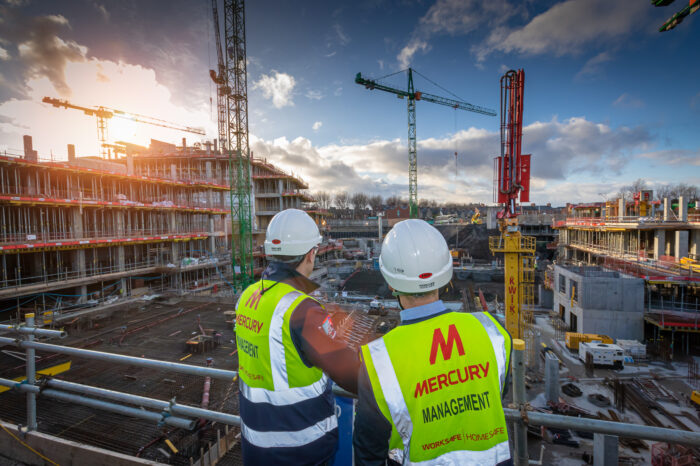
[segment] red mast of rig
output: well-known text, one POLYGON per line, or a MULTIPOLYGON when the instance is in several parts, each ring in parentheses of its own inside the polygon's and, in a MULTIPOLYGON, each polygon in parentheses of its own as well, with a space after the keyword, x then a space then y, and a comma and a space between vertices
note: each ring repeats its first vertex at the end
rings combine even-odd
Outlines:
POLYGON ((524 88, 524 69, 507 71, 501 78, 501 155, 495 158, 495 171, 494 202, 505 205, 503 211, 498 213, 498 218, 511 218, 517 216, 516 205, 518 197, 521 203, 529 201, 530 167, 530 154, 521 154, 524 88))

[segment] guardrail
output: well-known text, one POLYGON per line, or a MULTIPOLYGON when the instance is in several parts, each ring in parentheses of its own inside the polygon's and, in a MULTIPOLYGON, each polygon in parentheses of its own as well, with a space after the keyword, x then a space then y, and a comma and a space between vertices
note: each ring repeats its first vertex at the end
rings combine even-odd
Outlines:
MULTIPOLYGON (((0 337, 0 346, 13 345, 26 350, 26 381, 22 382, 0 378, 0 386, 6 386, 26 394, 27 408, 27 424, 23 431, 37 430, 36 396, 43 396, 165 424, 191 431, 196 425, 195 419, 204 419, 240 427, 241 420, 239 416, 177 403, 175 398, 169 401, 159 400, 47 377, 41 385, 37 385, 35 369, 35 350, 69 355, 77 357, 158 370, 164 370, 230 381, 235 381, 239 374, 235 371, 224 370, 206 366, 198 366, 62 346, 34 341, 36 333, 33 314, 25 314, 25 324, 21 326, 3 326, 8 330, 17 332, 17 338, 0 337)), ((582 418, 529 411, 525 392, 524 369, 525 342, 521 340, 514 340, 512 358, 514 405, 503 409, 506 419, 513 423, 514 462, 518 466, 536 463, 528 459, 527 438, 527 424, 585 431, 608 435, 700 446, 700 432, 696 432, 642 425, 582 418)), ((41 336, 51 338, 65 338, 65 332, 43 329, 41 336)), ((356 396, 335 386, 334 391, 337 395, 351 397, 356 396)))

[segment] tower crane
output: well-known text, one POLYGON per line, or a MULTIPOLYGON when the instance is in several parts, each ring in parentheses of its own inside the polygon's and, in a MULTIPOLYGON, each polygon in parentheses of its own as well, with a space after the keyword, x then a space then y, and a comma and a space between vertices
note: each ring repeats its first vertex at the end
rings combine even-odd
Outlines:
POLYGON ((107 158, 109 154, 107 141, 108 137, 108 120, 114 117, 120 118, 132 121, 201 135, 205 135, 204 129, 181 125, 156 118, 115 109, 104 106, 90 107, 86 107, 74 104, 68 101, 49 97, 43 97, 42 102, 49 104, 57 108, 73 109, 82 111, 88 116, 92 116, 96 117, 97 125, 97 135, 100 142, 100 154, 103 158, 107 158))
POLYGON ((376 80, 365 79, 359 72, 355 78, 355 83, 359 84, 370 90, 379 90, 395 94, 401 99, 408 98, 408 149, 409 171, 409 205, 410 217, 415 219, 418 215, 417 194, 417 152, 416 129, 416 101, 421 100, 451 107, 457 109, 478 113, 491 116, 496 116, 496 112, 490 109, 478 106, 465 102, 414 90, 413 73, 421 74, 409 67, 407 71, 408 79, 408 86, 406 91, 382 84, 376 80))
POLYGON ((254 281, 252 242, 251 174, 248 121, 247 76, 245 21, 245 9, 243 0, 224 0, 224 31, 225 55, 221 46, 217 0, 212 0, 212 6, 215 29, 218 62, 216 71, 210 69, 210 76, 217 85, 217 108, 219 127, 219 137, 222 149, 228 152, 229 164, 230 196, 232 231, 232 265, 234 269, 234 285, 240 292, 254 281))
POLYGON ((534 269, 535 237, 522 236, 518 223, 517 201, 529 202, 530 154, 521 154, 524 90, 524 69, 507 71, 501 78, 501 155, 495 158, 494 168, 495 172, 494 201, 504 206, 503 210, 498 213, 500 236, 489 238, 489 246, 492 253, 500 252, 504 254, 505 306, 506 328, 513 338, 523 338, 528 329, 525 325, 531 316, 528 307, 534 303, 534 269))

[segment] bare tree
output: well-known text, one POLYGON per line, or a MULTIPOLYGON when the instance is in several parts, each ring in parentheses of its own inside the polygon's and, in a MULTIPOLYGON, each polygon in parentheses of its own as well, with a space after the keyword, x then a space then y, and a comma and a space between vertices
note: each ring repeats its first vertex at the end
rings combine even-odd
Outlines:
POLYGON ((663 200, 664 198, 677 199, 682 196, 686 200, 693 200, 698 198, 698 193, 699 191, 697 186, 681 183, 674 184, 670 183, 670 184, 659 186, 656 190, 656 199, 663 200))
POLYGON ((334 194, 334 201, 335 205, 339 210, 344 211, 348 208, 349 198, 349 194, 345 191, 340 191, 334 194))
POLYGON ((383 204, 383 200, 381 195, 373 195, 369 197, 369 204, 375 215, 381 210, 383 204))
POLYGON ((401 201, 400 197, 396 195, 389 196, 391 197, 386 198, 385 203, 390 207, 397 207, 401 205, 401 201))
POLYGON ((361 217, 361 213, 365 210, 369 200, 368 196, 365 193, 360 192, 352 194, 351 201, 353 205, 356 217, 361 217))
POLYGON ((317 191, 313 196, 316 200, 318 204, 319 208, 326 210, 330 207, 331 203, 331 195, 326 191, 317 191))
POLYGON ((618 197, 623 197, 629 200, 633 197, 633 195, 643 190, 649 189, 647 183, 645 179, 639 178, 633 182, 629 185, 623 186, 618 193, 618 197))

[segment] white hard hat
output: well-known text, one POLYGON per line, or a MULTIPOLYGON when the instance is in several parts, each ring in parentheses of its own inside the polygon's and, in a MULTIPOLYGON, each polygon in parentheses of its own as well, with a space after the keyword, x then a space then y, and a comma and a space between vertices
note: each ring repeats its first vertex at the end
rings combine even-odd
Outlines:
POLYGON ((305 254, 313 248, 321 243, 322 238, 316 224, 313 220, 306 212, 296 209, 288 209, 277 213, 268 224, 264 246, 266 255, 300 256, 305 254))
POLYGON ((423 293, 438 289, 450 282, 453 274, 453 263, 447 243, 441 233, 435 228, 422 220, 410 219, 397 223, 389 232, 384 239, 379 260, 380 269, 387 283, 396 291, 402 293, 423 293))

